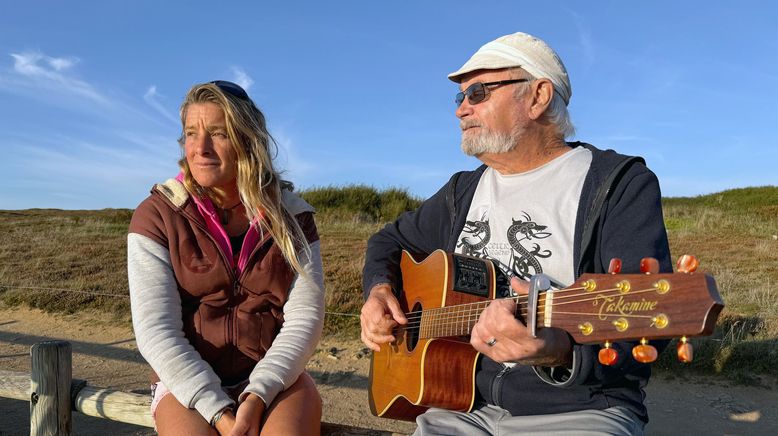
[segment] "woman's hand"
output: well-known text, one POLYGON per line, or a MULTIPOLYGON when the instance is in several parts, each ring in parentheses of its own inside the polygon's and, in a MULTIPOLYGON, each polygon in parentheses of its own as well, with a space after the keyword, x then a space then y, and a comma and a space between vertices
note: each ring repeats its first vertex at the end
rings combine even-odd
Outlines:
POLYGON ((265 411, 265 402, 259 397, 251 392, 238 407, 233 427, 229 436, 258 436, 262 419, 265 411))
POLYGON ((233 428, 235 424, 235 417, 231 410, 226 410, 215 424, 215 428, 219 435, 224 436, 229 435, 233 428))

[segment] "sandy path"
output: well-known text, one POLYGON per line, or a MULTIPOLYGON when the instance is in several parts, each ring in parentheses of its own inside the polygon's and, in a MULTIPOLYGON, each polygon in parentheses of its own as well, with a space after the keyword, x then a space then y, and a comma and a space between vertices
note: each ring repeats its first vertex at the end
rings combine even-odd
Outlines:
MULTIPOLYGON (((138 352, 130 329, 101 322, 96 314, 62 315, 48 315, 35 310, 0 308, 0 370, 29 371, 29 347, 36 342, 53 339, 66 339, 73 344, 73 377, 88 380, 91 385, 147 393, 148 368, 138 352)), ((664 376, 653 378, 647 390, 647 402, 651 418, 647 431, 649 435, 703 434, 710 435, 763 435, 778 434, 778 383, 773 380, 764 382, 764 387, 734 386, 724 381, 670 379, 664 376)), ((414 429, 411 424, 372 417, 368 409, 366 391, 369 358, 359 342, 329 336, 323 340, 308 367, 318 384, 325 405, 323 418, 329 422, 408 433, 414 429)), ((28 418, 29 403, 0 398, 0 435, 29 435, 28 418)), ((74 414, 74 435, 121 435, 154 434, 150 430, 74 414)))

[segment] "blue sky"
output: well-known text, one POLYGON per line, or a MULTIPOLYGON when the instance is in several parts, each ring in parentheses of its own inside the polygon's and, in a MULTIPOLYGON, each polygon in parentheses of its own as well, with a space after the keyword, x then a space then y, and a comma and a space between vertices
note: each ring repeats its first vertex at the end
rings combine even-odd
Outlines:
POLYGON ((435 192, 455 170, 474 168, 480 162, 461 154, 453 101, 457 86, 445 79, 481 45, 501 35, 522 31, 542 37, 560 54, 570 74, 573 92, 570 110, 578 132, 575 139, 643 157, 658 176, 665 196, 693 196, 736 187, 778 184, 778 151, 773 130, 778 124, 778 7, 772 2, 651 1, 646 2, 603 1, 590 2, 334 1, 301 2, 95 1, 8 2, 0 19, 0 209, 134 207, 147 195, 152 184, 177 174, 178 105, 191 84, 220 78, 242 83, 265 113, 281 148, 277 162, 298 188, 363 183, 378 187, 401 186, 424 198, 435 192))

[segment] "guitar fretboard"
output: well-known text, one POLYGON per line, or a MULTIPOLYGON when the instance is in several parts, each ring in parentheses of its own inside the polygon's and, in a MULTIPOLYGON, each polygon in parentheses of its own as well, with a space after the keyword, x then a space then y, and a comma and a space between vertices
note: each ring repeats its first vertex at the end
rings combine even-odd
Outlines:
MULTIPOLYGON (((405 329, 418 328, 420 339, 428 339, 469 335, 484 309, 489 305, 491 301, 478 302, 439 308, 427 309, 406 314, 409 322, 405 329)), ((527 309, 527 300, 526 296, 509 297, 517 303, 515 315, 525 318, 527 309)), ((539 301, 540 308, 544 305, 545 296, 541 294, 539 301)), ((543 312, 538 316, 538 322, 542 322, 543 312)))

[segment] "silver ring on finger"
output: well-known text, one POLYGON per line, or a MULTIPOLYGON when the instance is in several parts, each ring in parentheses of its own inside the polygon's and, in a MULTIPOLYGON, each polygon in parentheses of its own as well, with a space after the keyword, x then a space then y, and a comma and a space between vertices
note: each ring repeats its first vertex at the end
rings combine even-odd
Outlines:
POLYGON ((492 347, 496 344, 497 340, 497 339, 493 337, 494 338, 492 338, 486 342, 486 345, 490 347, 492 347))

